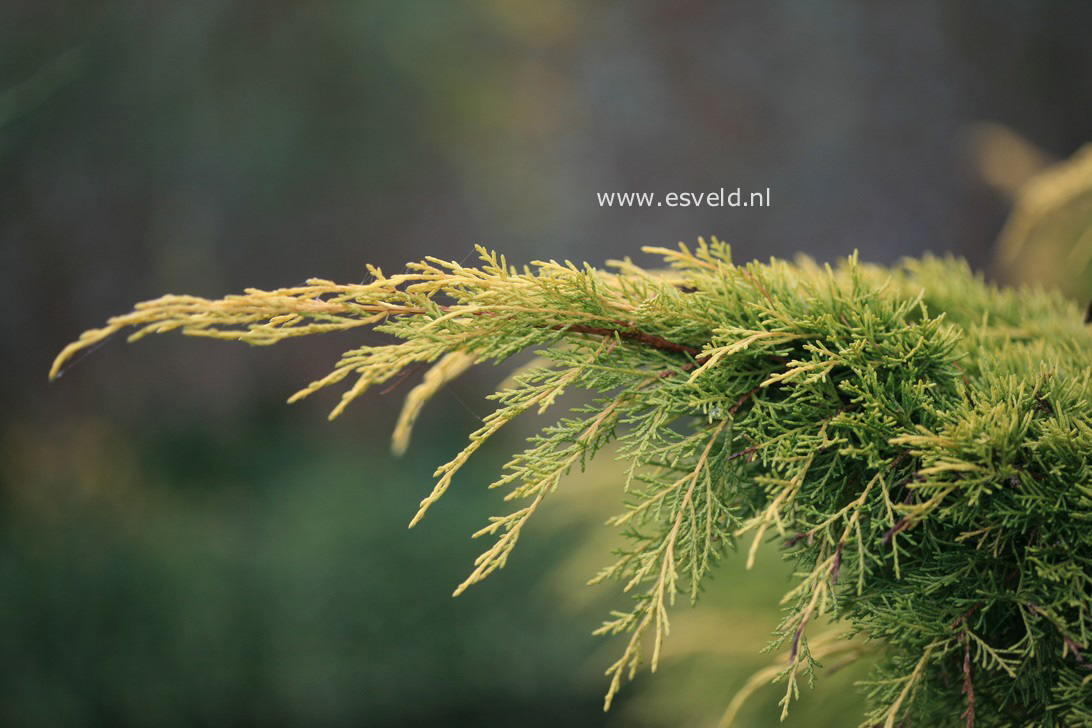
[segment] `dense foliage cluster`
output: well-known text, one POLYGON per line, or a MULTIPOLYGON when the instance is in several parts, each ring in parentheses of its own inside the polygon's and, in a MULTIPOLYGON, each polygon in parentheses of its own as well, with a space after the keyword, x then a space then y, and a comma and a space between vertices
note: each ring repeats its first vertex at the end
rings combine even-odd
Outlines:
POLYGON ((612 520, 630 544, 594 580, 618 580, 632 597, 631 609, 613 614, 599 632, 624 636, 622 655, 610 668, 607 703, 644 658, 655 668, 673 604, 680 594, 694 601, 719 558, 741 541, 750 564, 763 541, 778 540, 800 571, 775 641, 788 652, 776 675, 785 683, 785 710, 801 676, 810 676, 824 657, 874 653, 868 725, 1092 725, 1092 395, 1092 336, 1076 306, 1053 294, 988 286, 959 261, 928 258, 885 269, 849 260, 833 269, 805 261, 735 266, 726 245, 656 249, 672 270, 651 272, 626 261, 612 263, 613 272, 550 262, 519 271, 484 250, 480 268, 428 259, 393 277, 372 268, 372 281, 356 286, 313 280, 300 287, 209 300, 175 295, 148 302, 84 336, 59 356, 53 374, 76 352, 130 326, 137 336, 166 331, 267 344, 289 337, 372 325, 399 341, 347 351, 333 372, 299 392, 294 399, 347 379, 351 382, 333 416, 366 390, 427 362, 434 366, 410 396, 396 433, 396 448, 404 448, 417 413, 430 395, 469 366, 537 347, 539 358, 493 396, 498 405, 462 452, 436 472, 438 480, 413 523, 443 494, 462 465, 500 428, 524 411, 549 409, 566 390, 585 390, 588 398, 533 438, 495 483, 516 506, 477 533, 494 539, 456 593, 504 566, 524 527, 566 474, 615 440, 624 510, 612 520), (820 618, 841 620, 839 634, 810 634, 820 618))

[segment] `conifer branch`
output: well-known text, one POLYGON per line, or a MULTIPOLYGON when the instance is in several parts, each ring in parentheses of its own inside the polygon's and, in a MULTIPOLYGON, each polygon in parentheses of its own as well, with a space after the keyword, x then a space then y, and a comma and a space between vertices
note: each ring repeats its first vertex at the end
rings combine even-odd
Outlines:
POLYGON ((930 657, 939 644, 941 647, 943 643, 932 643, 926 647, 923 653, 910 674, 902 680, 903 686, 896 699, 885 712, 883 728, 894 728, 895 722, 899 715, 903 704, 918 685, 925 667, 928 663, 930 657))
POLYGON ((165 295, 84 334, 59 354, 49 375, 56 379, 75 354, 127 329, 131 340, 166 331, 266 345, 293 337, 371 327, 396 341, 346 351, 331 371, 290 397, 291 402, 336 384, 347 383, 332 418, 374 386, 399 383, 426 366, 424 380, 410 391, 391 441, 402 452, 423 406, 440 388, 471 366, 534 349, 539 357, 490 397, 498 404, 462 450, 435 472, 436 482, 409 525, 415 525, 485 442, 524 412, 552 410, 566 393, 583 392, 585 398, 530 440, 492 484, 523 504, 477 531, 495 538, 457 588, 457 594, 505 565, 527 524, 566 475, 611 444, 624 465, 623 512, 610 519, 627 543, 591 583, 617 579, 632 608, 615 610, 596 634, 627 634, 621 657, 608 668, 607 706, 645 658, 641 642, 651 638, 650 665, 656 669, 670 625, 668 611, 681 591, 694 603, 719 559, 747 535, 747 566, 757 561, 762 544, 776 538, 799 569, 774 645, 787 643, 788 662, 756 675, 728 707, 729 720, 747 695, 775 676, 785 680, 783 711, 825 655, 864 656, 860 643, 806 634, 820 616, 839 621, 873 645, 873 678, 865 683, 873 723, 929 725, 1092 724, 1088 645, 1092 643, 1092 334, 1076 305, 1052 293, 990 287, 959 261, 928 258, 885 269, 850 259, 834 268, 805 260, 736 266, 727 247, 715 240, 693 248, 650 248, 671 270, 648 271, 628 260, 612 263, 614 272, 550 261, 519 270, 483 248, 478 267, 428 258, 391 277, 372 267, 370 282, 350 286, 314 279, 301 286, 210 299, 165 295))
MULTIPOLYGON (((681 529, 689 518, 692 527, 698 521, 694 504, 696 487, 708 467, 711 452, 721 433, 730 420, 724 418, 708 436, 706 444, 692 471, 683 479, 673 484, 672 489, 685 482, 686 489, 678 506, 670 529, 652 555, 636 571, 626 589, 630 588, 651 575, 653 563, 658 563, 658 571, 653 582, 635 610, 603 625, 594 634, 613 634, 628 630, 632 633, 623 655, 605 672, 611 680, 604 702, 604 711, 609 710, 613 697, 620 688, 622 676, 626 673, 632 679, 640 663, 642 638, 647 630, 654 627, 654 638, 650 669, 656 672, 663 640, 671 630, 667 610, 668 603, 673 604, 677 591, 678 568, 676 550, 681 529)), ((705 518, 706 544, 712 543, 712 505, 714 497, 710 483, 705 492, 705 518)), ((701 581, 698 573, 695 584, 701 581)))

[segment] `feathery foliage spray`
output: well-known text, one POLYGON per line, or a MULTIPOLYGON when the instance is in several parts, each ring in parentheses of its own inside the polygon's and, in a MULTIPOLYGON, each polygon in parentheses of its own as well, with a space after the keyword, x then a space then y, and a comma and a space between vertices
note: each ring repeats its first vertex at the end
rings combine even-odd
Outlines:
POLYGON ((514 510, 493 518, 475 535, 493 538, 456 594, 504 566, 524 528, 567 473, 616 440, 621 511, 612 521, 629 543, 592 581, 617 580, 632 598, 632 609, 612 614, 597 632, 622 636, 622 654, 608 669, 607 704, 645 658, 655 670, 673 605, 680 596, 694 602, 717 560, 740 543, 750 566, 764 540, 779 540, 800 573, 774 641, 788 652, 778 666, 757 676, 727 709, 726 724, 748 692, 776 677, 784 683, 786 712, 801 675, 810 678, 824 658, 874 653, 873 675, 866 684, 869 725, 1064 726, 1092 724, 1092 337, 1078 307, 1053 293, 992 288, 957 260, 928 258, 885 269, 849 259, 834 269, 809 262, 733 265, 725 244, 646 250, 664 257, 671 272, 646 271, 628 260, 612 263, 612 272, 547 261, 519 271, 483 248, 479 268, 429 258, 392 277, 372 268, 373 282, 353 286, 312 279, 303 286, 210 299, 165 295, 86 333, 57 357, 53 375, 76 353, 124 329, 136 329, 129 339, 169 331, 266 345, 297 336, 372 326, 400 342, 348 350, 332 372, 292 396, 291 402, 326 386, 350 382, 331 418, 370 388, 424 362, 433 367, 409 396, 395 433, 395 450, 405 450, 414 421, 431 394, 470 366, 536 348, 540 359, 492 396, 497 405, 463 451, 436 472, 437 481, 411 525, 446 491, 462 465, 499 429, 526 410, 546 411, 568 390, 584 390, 588 398, 530 440, 491 487, 505 487, 514 510), (838 632, 811 634, 820 617, 840 620, 838 632))

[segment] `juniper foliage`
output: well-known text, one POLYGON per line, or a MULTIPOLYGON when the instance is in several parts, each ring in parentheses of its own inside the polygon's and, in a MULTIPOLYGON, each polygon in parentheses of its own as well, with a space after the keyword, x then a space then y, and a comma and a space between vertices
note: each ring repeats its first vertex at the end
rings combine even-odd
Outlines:
POLYGON ((719 559, 739 543, 751 565, 761 542, 777 540, 799 571, 774 642, 789 653, 780 666, 757 676, 748 690, 775 678, 784 683, 783 709, 827 656, 875 652, 865 725, 1092 725, 1092 448, 1092 337, 1077 307, 1054 293, 991 287, 957 260, 928 258, 885 269, 849 259, 835 268, 807 262, 733 265, 728 247, 714 240, 691 249, 645 249, 664 258, 671 271, 646 271, 628 260, 612 262, 613 272, 548 261, 520 271, 483 249, 479 268, 429 258, 392 277, 372 267, 372 282, 350 286, 314 279, 299 287, 246 293, 214 301, 174 295, 143 303, 64 349, 53 366, 54 377, 74 353, 132 326, 131 339, 168 331, 267 345, 290 337, 372 326, 400 342, 346 351, 333 372, 302 389, 292 400, 346 380, 351 382, 331 418, 366 391, 423 362, 434 366, 410 396, 395 435, 395 449, 404 449, 414 420, 428 397, 472 364, 501 361, 531 346, 541 357, 492 396, 498 405, 460 454, 436 471, 437 481, 411 525, 447 490, 460 468, 493 434, 524 411, 550 409, 567 389, 589 394, 512 458, 491 487, 506 488, 512 511, 492 518, 475 536, 492 538, 456 594, 505 565, 525 526, 567 474, 615 440, 624 510, 610 521, 629 544, 592 581, 617 580, 632 598, 629 610, 614 612, 597 633, 622 636, 622 655, 609 667, 606 706, 645 658, 655 670, 676 600, 695 600, 719 559), (841 634, 810 635, 819 618, 840 620, 841 634))

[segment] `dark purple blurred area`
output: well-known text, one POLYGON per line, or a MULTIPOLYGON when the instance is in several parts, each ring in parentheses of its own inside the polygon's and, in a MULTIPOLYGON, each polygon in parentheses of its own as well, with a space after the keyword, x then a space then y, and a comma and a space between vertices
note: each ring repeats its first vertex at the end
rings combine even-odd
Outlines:
MULTIPOLYGON (((334 425, 324 422, 335 393, 290 408, 279 404, 297 388, 326 372, 354 336, 301 341, 268 350, 173 338, 109 344, 47 386, 49 361, 66 342, 136 302, 168 292, 217 296, 247 288, 292 285, 309 277, 361 281, 370 262, 390 272, 428 254, 462 261, 479 242, 521 261, 564 258, 595 263, 628 255, 655 266, 639 249, 714 235, 731 242, 738 260, 805 253, 826 261, 860 249, 862 258, 882 263, 928 251, 961 255, 983 268, 1007 211, 967 162, 966 131, 980 121, 1003 123, 1055 157, 1067 156, 1092 134, 1092 3, 1060 1, 835 3, 397 1, 350 3, 227 2, 143 3, 9 0, 0 7, 0 309, 0 513, 4 520, 0 625, 57 636, 46 616, 78 599, 108 600, 148 582, 100 577, 72 561, 102 536, 71 537, 68 524, 98 523, 109 534, 138 501, 148 508, 114 547, 139 559, 158 514, 187 509, 197 523, 223 517, 228 531, 282 499, 331 487, 305 476, 307 457, 326 464, 351 507, 329 506, 346 534, 390 519, 382 540, 364 546, 351 538, 308 552, 323 536, 304 535, 290 558, 347 564, 329 579, 368 582, 353 566, 355 548, 399 551, 411 542, 463 551, 385 584, 402 601, 432 599, 428 619, 454 611, 445 593, 475 552, 464 536, 492 505, 470 500, 424 532, 401 533, 433 467, 448 458, 489 405, 480 399, 501 373, 474 374, 429 416, 440 422, 418 439, 419 464, 391 465, 385 448, 400 396, 370 396, 334 425), (696 191, 771 188, 771 208, 603 208, 595 193, 696 191), (374 503, 392 513, 353 518, 370 487, 387 494, 374 503), (10 594, 57 582, 26 604, 10 594), (263 485, 288 469, 297 475, 280 489, 263 485), (223 505, 220 488, 241 501, 223 505)), ((78 688, 95 653, 79 636, 117 629, 117 641, 159 638, 74 617, 70 639, 48 656, 36 639, 0 652, 0 722, 22 723, 56 689, 76 706, 52 718, 72 725, 136 723, 138 712, 104 681, 94 707, 78 688)), ((579 676, 563 662, 526 671, 553 686, 509 700, 515 714, 598 724, 600 653, 579 676)), ((303 718, 230 699, 238 677, 259 705, 275 680, 261 672, 268 636, 290 628, 270 617, 269 631, 252 636, 229 680, 208 679, 228 696, 180 722, 292 722, 303 718)), ((345 724, 393 724, 405 719, 491 720, 442 690, 433 709, 398 707, 429 699, 427 689, 395 680, 396 701, 348 702, 335 690, 328 719, 345 724)), ((511 606, 508 630, 544 630, 554 652, 588 661, 592 622, 546 626, 511 606)), ((322 587, 291 580, 269 534, 249 544, 272 563, 250 607, 259 617, 276 600, 278 579, 307 594, 322 587)), ((405 674, 444 675, 444 659, 424 646, 405 674)), ((200 587, 155 560, 147 568, 185 595, 200 587)), ((504 651, 486 650, 477 669, 513 672, 504 651)), ((505 572, 492 598, 515 600, 523 582, 505 572)), ((368 583, 351 585, 345 615, 371 600, 368 583)), ((358 658, 312 656, 334 673, 358 658)), ((184 554, 191 539, 182 535, 155 547, 184 554)), ((459 618, 485 631, 470 607, 458 607, 459 618)), ((326 715, 302 697, 294 706, 313 717, 326 715)), ((534 569, 552 562, 549 547, 540 544, 534 569)), ((121 621, 164 613, 155 603, 121 621)), ((312 648, 321 655, 339 636, 312 648)))

